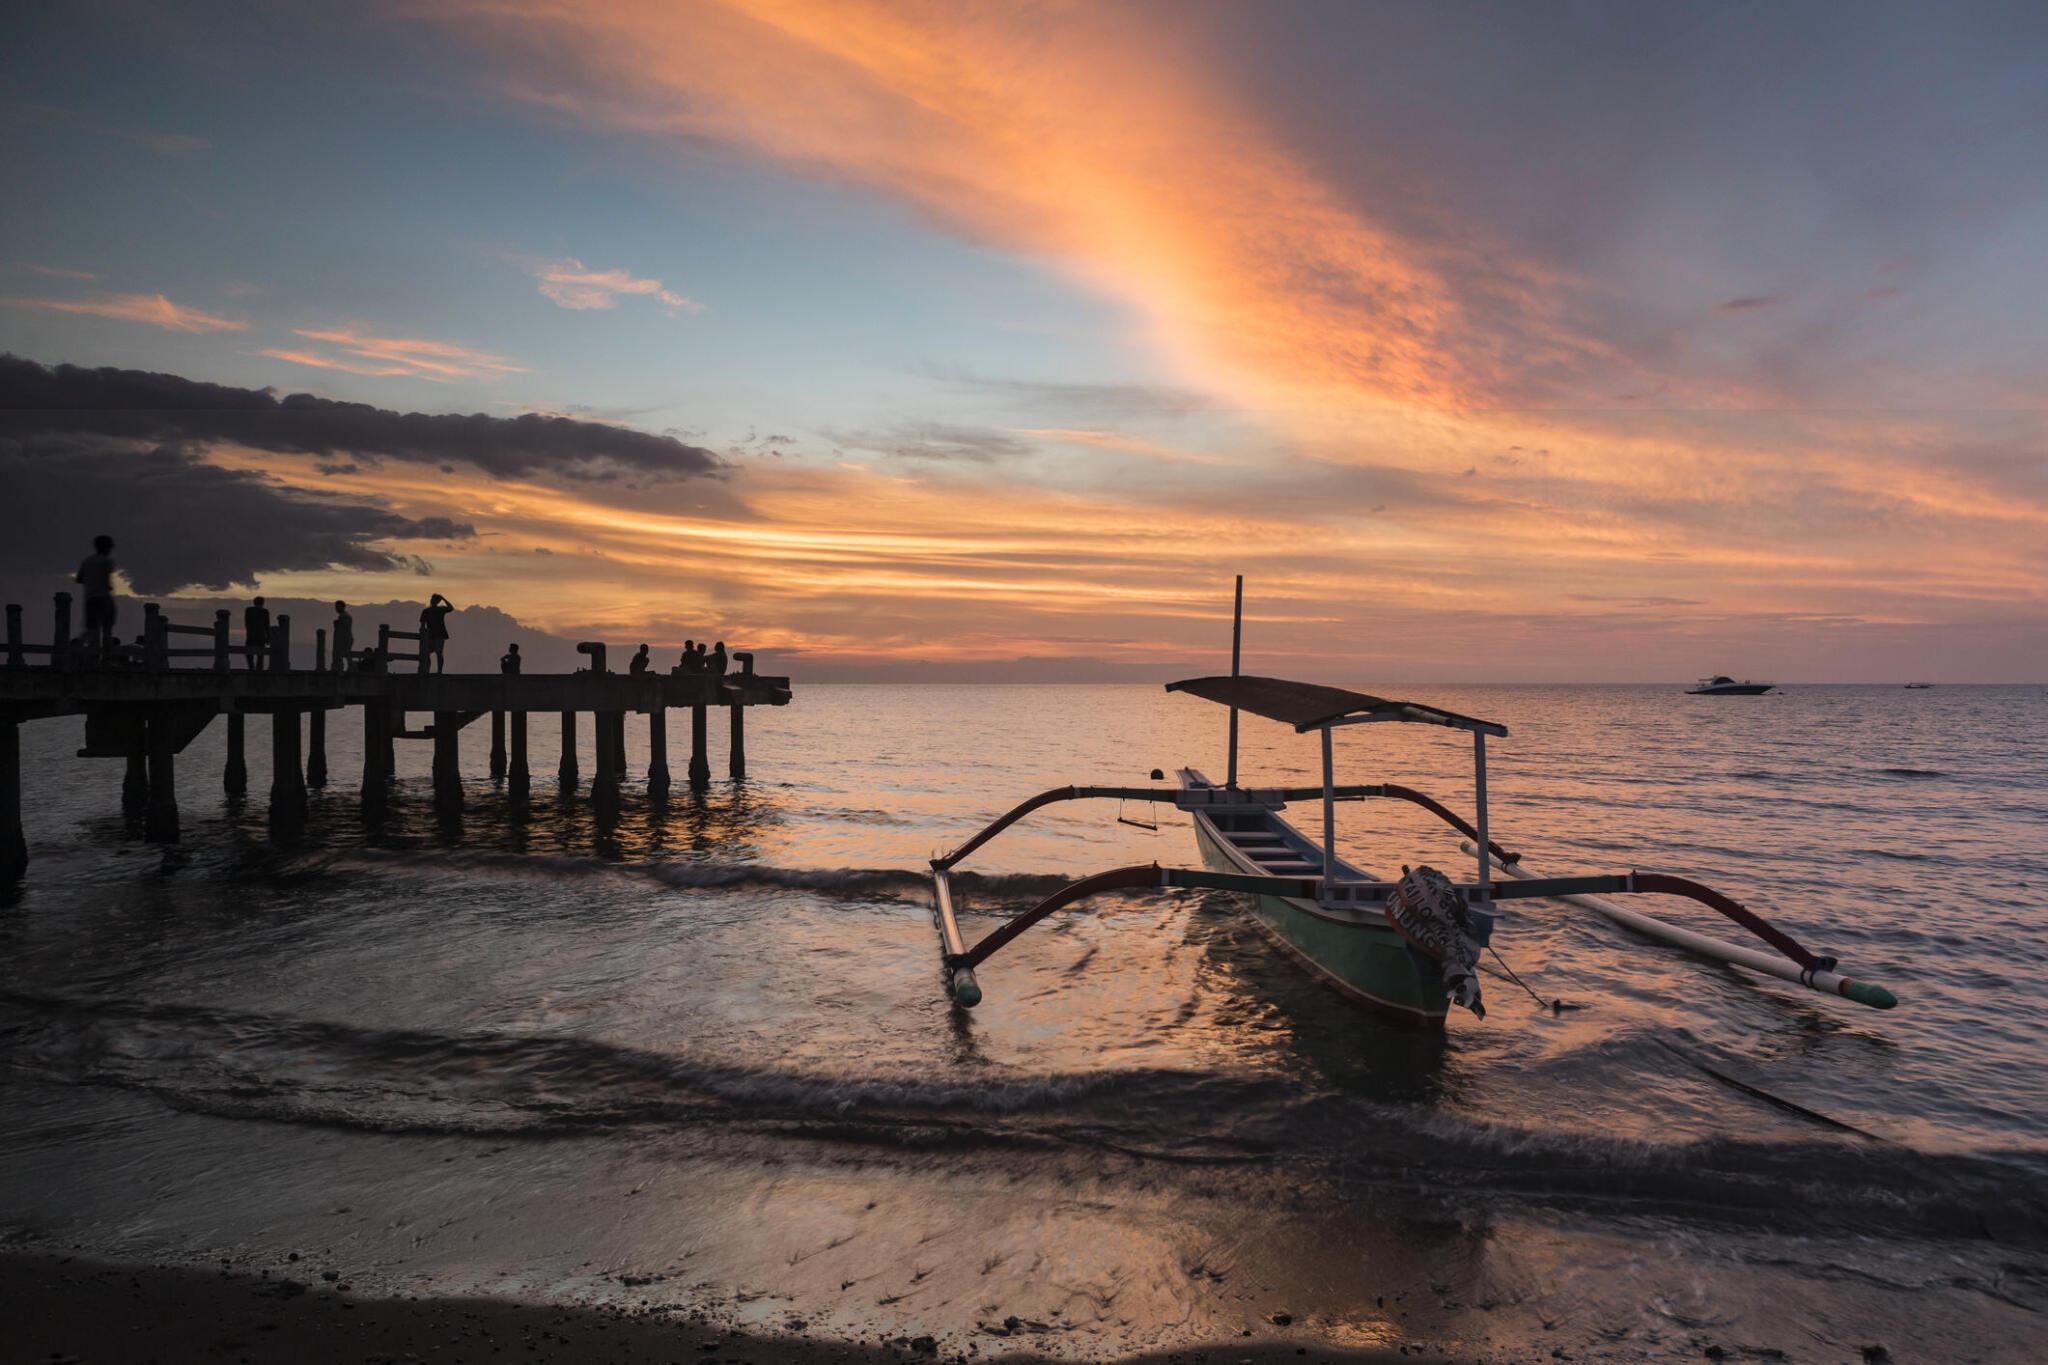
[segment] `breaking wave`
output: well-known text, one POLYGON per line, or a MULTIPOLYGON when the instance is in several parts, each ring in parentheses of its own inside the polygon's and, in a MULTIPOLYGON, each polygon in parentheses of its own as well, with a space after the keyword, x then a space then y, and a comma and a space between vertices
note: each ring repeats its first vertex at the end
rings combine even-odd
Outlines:
POLYGON ((720 1160, 780 1159, 792 1143, 829 1144, 873 1160, 969 1159, 987 1149, 1052 1161, 1082 1159, 1101 1177, 1103 1161, 1209 1167, 1229 1181, 1283 1180, 1293 1189, 1361 1183, 1450 1200, 1509 1199, 1627 1213, 1673 1213, 1809 1231, 1819 1225, 2048 1247, 2048 1153, 1928 1153, 1884 1142, 1699 1140, 1644 1141, 1550 1132, 1473 1120, 1423 1104, 1390 1104, 1279 1076, 1136 1068, 1033 1075, 982 1068, 867 1074, 725 1064, 563 1036, 387 1030, 176 1005, 0 993, 0 1064, 25 1079, 141 1090, 173 1109, 232 1119, 340 1127, 379 1133, 564 1139, 629 1131, 651 1139, 713 1139, 720 1160))

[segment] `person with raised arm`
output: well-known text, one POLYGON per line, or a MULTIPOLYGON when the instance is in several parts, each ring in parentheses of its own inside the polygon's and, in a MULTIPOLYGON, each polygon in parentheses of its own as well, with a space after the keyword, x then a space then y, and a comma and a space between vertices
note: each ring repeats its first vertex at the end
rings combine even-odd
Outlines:
POLYGON ((434 593, 420 615, 420 644, 423 660, 430 657, 433 664, 431 671, 445 672, 444 650, 448 639, 447 616, 455 610, 452 603, 439 593, 434 593))

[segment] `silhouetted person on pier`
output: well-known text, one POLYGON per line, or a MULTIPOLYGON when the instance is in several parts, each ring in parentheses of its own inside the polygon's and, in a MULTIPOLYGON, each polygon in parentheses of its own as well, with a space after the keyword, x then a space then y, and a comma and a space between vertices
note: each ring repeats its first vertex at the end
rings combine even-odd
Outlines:
POLYGON ((723 641, 718 641, 715 645, 708 658, 706 668, 713 676, 723 677, 727 670, 727 658, 726 649, 723 641))
POLYGON ((420 615, 421 635, 420 647, 424 655, 432 657, 433 671, 445 672, 444 648, 448 638, 446 618, 454 609, 452 603, 436 592, 420 615))
POLYGON ((338 600, 333 604, 336 612, 332 633, 333 649, 331 658, 332 670, 337 673, 349 671, 350 657, 353 651, 353 623, 345 602, 338 600))
POLYGON ((366 674, 383 674, 386 670, 387 661, 383 650, 376 646, 370 646, 363 651, 357 663, 357 671, 366 674))
POLYGON ((101 535, 94 539, 94 552, 81 562, 75 580, 83 589, 83 614, 84 638, 88 645, 104 656, 111 654, 115 644, 116 609, 112 581, 116 566, 111 556, 115 541, 109 536, 101 535))
POLYGON ((646 643, 642 643, 629 663, 629 673, 633 675, 640 675, 646 672, 650 664, 649 647, 646 643))
POLYGON ((679 662, 671 673, 686 675, 695 671, 695 641, 686 639, 679 662))
POLYGON ((507 653, 501 656, 500 662, 501 674, 516 675, 521 672, 522 662, 518 644, 514 642, 509 644, 507 653))
POLYGON ((249 671, 259 671, 267 657, 271 622, 263 596, 256 596, 244 613, 244 647, 249 671))

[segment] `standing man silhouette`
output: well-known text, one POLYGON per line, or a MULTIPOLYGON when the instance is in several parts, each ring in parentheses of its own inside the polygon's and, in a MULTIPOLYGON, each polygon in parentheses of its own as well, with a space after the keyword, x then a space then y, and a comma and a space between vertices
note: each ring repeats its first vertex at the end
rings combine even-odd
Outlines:
POLYGON ((444 648, 449 637, 445 618, 454 610, 452 603, 440 594, 434 593, 420 615, 421 629, 421 647, 423 655, 431 657, 435 671, 445 672, 444 648))
POLYGON ((94 539, 94 552, 81 562, 74 580, 83 587, 83 621, 86 641, 104 658, 111 654, 115 641, 116 604, 113 594, 112 577, 117 568, 111 556, 115 543, 111 537, 102 534, 94 539))
POLYGON ((332 672, 341 673, 349 671, 351 662, 350 657, 353 651, 353 637, 352 620, 345 602, 338 600, 333 604, 336 612, 333 628, 333 649, 331 657, 332 672))
POLYGON ((244 613, 244 645, 249 671, 258 671, 267 657, 269 644, 270 616, 262 596, 256 596, 244 613))

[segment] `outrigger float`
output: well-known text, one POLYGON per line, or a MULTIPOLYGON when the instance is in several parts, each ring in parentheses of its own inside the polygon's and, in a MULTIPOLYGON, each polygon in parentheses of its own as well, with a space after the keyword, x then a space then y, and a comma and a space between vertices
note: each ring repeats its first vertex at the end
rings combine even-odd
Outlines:
POLYGON ((1166 688, 1230 708, 1228 770, 1222 785, 1193 768, 1179 769, 1175 786, 1068 786, 1040 793, 1007 812, 951 852, 932 859, 933 905, 948 992, 957 1005, 972 1007, 983 998, 975 971, 1023 933, 1060 911, 1104 891, 1146 888, 1224 891, 1240 894, 1254 926, 1318 977, 1373 1013, 1416 1030, 1441 1031, 1453 1002, 1483 1018, 1478 959, 1495 932, 1498 901, 1544 897, 1589 910, 1655 941, 1881 1010, 1897 1004, 1892 991, 1840 974, 1836 958, 1816 954, 1725 894, 1683 877, 1653 871, 1538 878, 1488 835, 1486 740, 1507 737, 1507 727, 1421 703, 1393 700, 1328 686, 1239 674, 1242 584, 1239 579, 1231 674, 1172 682, 1166 688), (1096 798, 1169 804, 1189 814, 1205 870, 1139 865, 1116 868, 1077 880, 968 945, 963 936, 950 875, 964 860, 1021 818, 1057 802, 1096 798), (1438 726, 1472 735, 1476 819, 1468 821, 1420 791, 1396 784, 1337 785, 1333 770, 1333 732, 1342 726, 1390 722, 1438 726), (1459 847, 1475 857, 1475 880, 1458 883, 1429 866, 1404 867, 1399 880, 1375 879, 1338 855, 1335 845, 1336 803, 1382 799, 1405 800, 1431 812, 1465 836, 1459 847), (1237 760, 1239 711, 1321 737, 1321 786, 1240 787, 1237 760), (1691 898, 1714 909, 1771 950, 1729 944, 1605 900, 1615 894, 1666 894, 1691 898), (1320 846, 1281 817, 1290 802, 1322 801, 1320 846))

